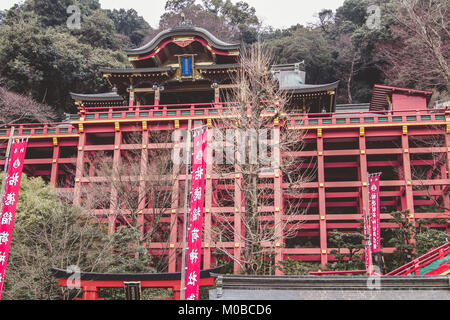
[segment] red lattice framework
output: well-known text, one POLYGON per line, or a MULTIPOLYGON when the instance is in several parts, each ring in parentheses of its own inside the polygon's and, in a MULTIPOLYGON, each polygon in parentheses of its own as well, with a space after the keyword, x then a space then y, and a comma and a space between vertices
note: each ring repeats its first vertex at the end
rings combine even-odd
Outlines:
MULTIPOLYGON (((411 110, 407 111, 312 115, 294 114, 289 117, 288 130, 304 130, 305 147, 303 151, 278 155, 282 157, 291 156, 307 159, 306 166, 318 172, 310 182, 303 184, 298 196, 307 201, 306 213, 297 218, 304 223, 296 225, 296 237, 276 243, 264 243, 263 246, 274 248, 276 263, 289 258, 325 264, 333 259, 328 241, 330 231, 356 232, 361 226, 363 206, 368 202, 368 172, 382 172, 381 189, 381 231, 394 227, 390 212, 410 209, 410 220, 423 219, 448 218, 450 206, 448 194, 449 187, 450 115, 444 110, 411 110)), ((16 128, 16 135, 31 136, 25 164, 25 173, 31 176, 40 176, 77 204, 81 201, 81 189, 95 174, 95 168, 84 169, 88 154, 92 152, 110 152, 114 166, 119 166, 123 152, 133 150, 141 153, 143 173, 151 160, 148 151, 161 148, 161 144, 151 138, 150 132, 171 132, 177 129, 187 129, 188 119, 201 120, 211 125, 232 112, 232 107, 224 103, 187 105, 89 108, 80 109, 80 120, 69 124, 24 124, 16 128), (129 145, 124 138, 129 132, 141 132, 142 143, 129 145)), ((245 246, 238 233, 227 243, 216 243, 210 230, 214 223, 214 214, 227 213, 238 228, 243 201, 239 188, 240 176, 230 175, 228 184, 235 188, 233 203, 226 207, 216 204, 217 192, 226 187, 214 172, 212 166, 208 164, 205 200, 205 230, 202 255, 203 269, 209 269, 217 264, 218 246, 224 247, 235 256, 240 256, 245 246)), ((179 195, 186 177, 181 173, 173 185, 173 200, 170 215, 161 219, 160 223, 173 225, 167 243, 152 243, 148 249, 154 254, 169 254, 170 260, 167 272, 178 272, 181 267, 183 212, 183 196, 179 195)), ((284 191, 287 187, 282 175, 275 173, 265 177, 265 186, 273 189, 273 206, 261 208, 262 212, 274 213, 260 218, 276 224, 288 218, 283 214, 286 201, 284 191)), ((113 230, 115 223, 107 210, 95 210, 99 218, 113 230)), ((0 130, 3 141, 0 150, 5 150, 10 129, 0 130)), ((276 120, 274 126, 274 143, 282 133, 276 120)), ((148 208, 142 207, 141 223, 152 213, 148 208)), ((178 133, 175 142, 163 146, 170 149, 182 141, 178 133)), ((433 227, 449 231, 448 224, 429 224, 433 227)), ((394 250, 382 244, 384 253, 394 250)), ((239 265, 234 262, 234 271, 239 273, 239 265)), ((208 147, 208 157, 212 158, 212 150, 208 147)), ((179 168, 173 166, 174 175, 179 168)))

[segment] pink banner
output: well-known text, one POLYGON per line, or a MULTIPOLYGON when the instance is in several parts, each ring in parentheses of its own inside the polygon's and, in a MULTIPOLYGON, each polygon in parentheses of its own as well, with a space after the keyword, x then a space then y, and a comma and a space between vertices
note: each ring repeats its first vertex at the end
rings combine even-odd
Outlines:
POLYGON ((17 204, 23 168, 27 145, 27 141, 17 141, 12 144, 6 184, 5 193, 3 200, 3 206, 0 218, 0 300, 2 295, 9 252, 12 235, 17 204))
POLYGON ((370 234, 370 238, 372 250, 373 254, 381 251, 380 213, 380 175, 374 175, 369 177, 369 214, 370 234))
POLYGON ((190 210, 188 230, 188 240, 186 280, 186 289, 185 294, 186 300, 199 300, 201 256, 203 227, 204 199, 205 189, 206 161, 207 129, 195 129, 193 136, 193 153, 192 178, 190 204, 190 210))

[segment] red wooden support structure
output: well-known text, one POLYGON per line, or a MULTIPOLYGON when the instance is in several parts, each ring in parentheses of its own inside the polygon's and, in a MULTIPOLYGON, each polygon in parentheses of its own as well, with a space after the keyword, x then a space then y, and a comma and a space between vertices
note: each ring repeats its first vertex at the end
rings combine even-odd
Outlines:
MULTIPOLYGON (((311 160, 309 165, 317 169, 318 173, 316 180, 304 184, 298 196, 309 201, 307 213, 297 218, 305 222, 297 227, 297 238, 311 241, 312 247, 290 247, 288 243, 264 244, 276 248, 276 258, 278 262, 288 258, 325 263, 334 258, 329 253, 336 248, 329 248, 327 241, 330 230, 353 231, 361 227, 362 205, 366 201, 367 179, 365 172, 384 171, 381 183, 381 200, 382 204, 381 229, 396 227, 391 221, 390 211, 410 209, 412 219, 423 219, 448 218, 448 212, 415 212, 416 207, 435 204, 435 198, 442 202, 445 208, 450 207, 447 193, 450 183, 448 176, 450 165, 450 134, 449 125, 450 115, 443 110, 415 110, 407 112, 380 112, 323 115, 319 117, 292 114, 289 118, 289 130, 306 130, 305 139, 307 147, 295 156, 311 160), (412 175, 410 171, 421 167, 429 168, 435 173, 419 179, 412 175), (434 168, 436 161, 423 158, 431 154, 447 159, 440 168, 434 168), (435 138, 437 144, 431 147, 420 142, 423 137, 435 138)), ((201 105, 192 110, 176 109, 179 105, 154 107, 141 105, 133 112, 123 111, 122 107, 104 109, 98 108, 85 108, 79 121, 62 124, 23 124, 17 127, 16 134, 31 136, 24 171, 31 176, 41 176, 61 193, 79 203, 81 195, 81 184, 89 182, 94 172, 83 172, 87 152, 111 151, 115 165, 119 163, 122 151, 141 148, 144 170, 148 151, 160 147, 159 143, 148 138, 150 132, 172 132, 174 120, 179 121, 180 129, 187 128, 187 119, 219 119, 222 113, 230 104, 222 103, 219 109, 215 104, 201 105), (142 143, 138 145, 123 144, 123 133, 134 132, 139 125, 142 132, 142 143), (112 137, 103 142, 101 137, 112 137), (166 114, 171 109, 173 114, 166 114)), ((213 226, 215 213, 232 213, 237 227, 240 223, 241 193, 235 192, 234 206, 222 207, 217 204, 217 191, 224 187, 219 177, 213 173, 212 165, 207 165, 205 211, 205 230, 213 226)), ((171 216, 160 221, 174 226, 170 233, 169 256, 180 255, 181 241, 178 230, 182 230, 178 217, 183 213, 180 209, 179 189, 185 178, 181 174, 173 187, 173 206, 171 216)), ((234 241, 219 243, 206 231, 203 246, 203 261, 207 269, 216 263, 215 253, 218 246, 224 247, 237 257, 243 250, 242 235, 234 234, 234 241)), ((272 176, 276 199, 273 207, 264 210, 275 212, 274 219, 283 219, 284 189, 288 186, 279 173, 272 176)), ((109 210, 95 210, 99 218, 114 231, 114 221, 110 220, 109 210)), ((171 258, 168 272, 180 271, 180 259, 171 258)), ((9 135, 9 129, 0 130, 1 148, 6 148, 6 140, 9 135)), ((167 244, 155 242, 149 249, 161 253, 167 244)), ((235 190, 239 190, 240 177, 233 177, 235 190)), ((430 222, 429 227, 449 228, 449 224, 439 225, 430 222)), ((144 208, 142 219, 151 214, 151 210, 144 208)), ((384 246, 383 252, 388 253, 394 249, 384 246)), ((239 266, 235 263, 234 271, 239 273, 239 266)))

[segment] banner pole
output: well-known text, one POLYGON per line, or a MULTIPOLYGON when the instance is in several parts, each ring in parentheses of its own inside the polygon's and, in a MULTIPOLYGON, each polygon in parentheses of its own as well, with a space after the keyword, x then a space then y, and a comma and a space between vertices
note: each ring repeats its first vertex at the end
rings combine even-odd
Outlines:
POLYGON ((2 212, 3 208, 3 201, 6 185, 6 181, 8 173, 8 167, 10 158, 11 148, 14 137, 15 127, 11 127, 10 135, 8 140, 8 144, 5 156, 5 158, 4 175, 2 179, 1 194, 1 199, 0 212, 2 212))
MULTIPOLYGON (((373 247, 374 243, 372 243, 373 238, 372 235, 372 229, 371 231, 373 217, 369 213, 369 232, 371 241, 370 242, 370 261, 371 265, 372 273, 375 273, 375 269, 375 265, 378 269, 376 273, 382 273, 382 257, 381 248, 378 248, 377 252, 374 252, 373 247)), ((380 199, 381 193, 378 189, 379 194, 377 208, 377 213, 376 228, 377 232, 381 233, 381 224, 380 217, 381 211, 380 213, 381 197, 380 199)), ((380 178, 382 175, 382 173, 375 173, 373 174, 368 174, 368 179, 373 178, 380 178)), ((370 189, 369 192, 370 195, 370 189)))
POLYGON ((186 265, 187 235, 188 210, 189 204, 188 205, 189 198, 189 171, 191 160, 191 140, 192 120, 189 120, 188 124, 188 128, 186 142, 186 168, 185 191, 185 201, 184 210, 183 233, 183 242, 182 257, 181 280, 181 285, 180 300, 185 300, 185 292, 186 270, 186 265))

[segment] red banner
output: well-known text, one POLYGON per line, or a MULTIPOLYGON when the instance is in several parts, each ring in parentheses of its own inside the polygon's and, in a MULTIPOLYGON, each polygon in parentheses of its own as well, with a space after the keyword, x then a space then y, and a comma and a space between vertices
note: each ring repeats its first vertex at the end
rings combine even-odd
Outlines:
POLYGON ((27 141, 17 141, 12 144, 5 191, 2 212, 0 218, 0 300, 2 295, 9 252, 12 235, 17 204, 23 168, 27 145, 27 141))
POLYGON ((373 253, 377 253, 381 251, 380 213, 380 175, 370 175, 369 178, 369 213, 370 235, 370 239, 372 251, 373 253))
POLYGON ((199 300, 199 290, 201 259, 202 240, 203 228, 204 199, 205 189, 206 161, 207 129, 195 129, 193 136, 193 153, 192 178, 190 204, 190 210, 188 230, 188 241, 186 279, 186 289, 185 294, 186 300, 199 300))

